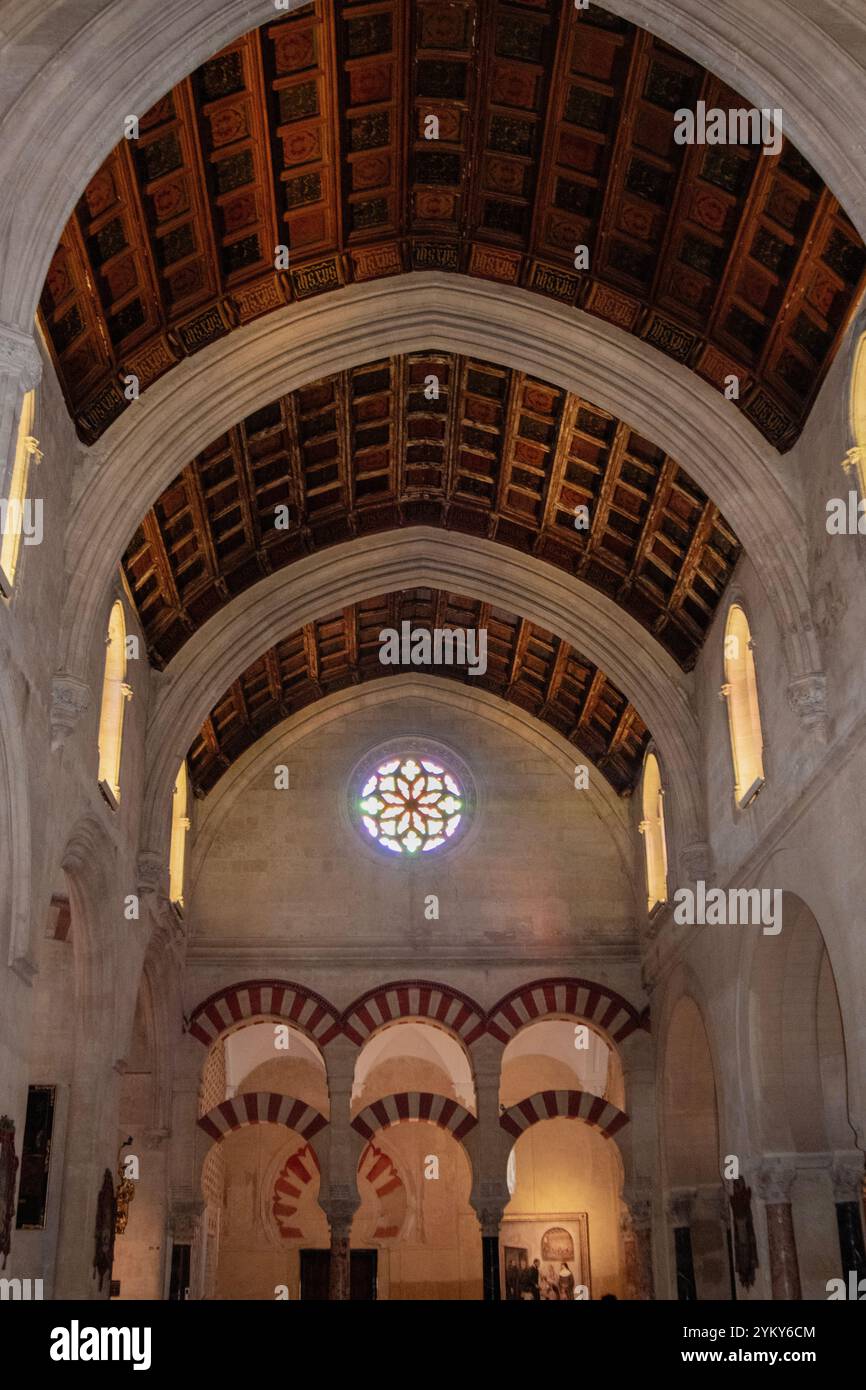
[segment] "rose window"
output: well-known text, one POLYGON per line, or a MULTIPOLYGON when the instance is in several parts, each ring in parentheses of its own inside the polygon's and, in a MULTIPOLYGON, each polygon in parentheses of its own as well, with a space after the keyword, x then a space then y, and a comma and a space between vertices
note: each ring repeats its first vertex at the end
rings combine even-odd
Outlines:
POLYGON ((413 855, 434 850, 451 840, 465 818, 465 796, 458 778, 434 757, 390 757, 379 765, 364 780, 357 806, 362 823, 371 838, 393 853, 413 855))

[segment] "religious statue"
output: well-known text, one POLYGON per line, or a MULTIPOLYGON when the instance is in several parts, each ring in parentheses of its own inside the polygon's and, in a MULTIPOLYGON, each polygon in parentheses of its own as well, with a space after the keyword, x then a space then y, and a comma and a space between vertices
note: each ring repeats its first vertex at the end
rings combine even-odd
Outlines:
POLYGON ((747 1288, 751 1287, 755 1280, 755 1275, 758 1265, 757 1246, 751 1208, 751 1188, 747 1187, 744 1177, 734 1179, 730 1199, 733 1222, 733 1236, 735 1268, 740 1282, 747 1288))

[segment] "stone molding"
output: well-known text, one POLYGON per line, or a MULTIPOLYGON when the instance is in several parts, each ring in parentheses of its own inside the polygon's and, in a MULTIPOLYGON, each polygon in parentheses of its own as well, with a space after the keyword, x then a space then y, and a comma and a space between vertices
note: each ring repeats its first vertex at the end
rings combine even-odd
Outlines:
POLYGON ((791 1191, 797 1175, 797 1169, 793 1159, 783 1156, 768 1156, 761 1161, 755 1176, 758 1196, 768 1205, 777 1205, 789 1203, 791 1199, 791 1191))
POLYGON ((838 1203, 851 1202, 858 1202, 863 1198, 865 1175, 863 1154, 854 1154, 850 1155, 835 1155, 830 1172, 834 1202, 838 1203))
POLYGON ((353 602, 397 588, 423 586, 441 587, 446 579, 462 593, 506 606, 566 639, 607 674, 632 701, 647 724, 660 730, 656 739, 666 770, 675 833, 679 824, 700 830, 705 820, 700 790, 698 725, 690 701, 690 680, 613 600, 530 556, 518 555, 493 542, 421 526, 350 541, 278 571, 235 598, 188 641, 167 668, 172 679, 161 687, 148 729, 148 778, 142 833, 145 844, 161 845, 165 834, 164 813, 176 773, 176 748, 190 744, 211 708, 247 665, 290 631, 353 602))
POLYGON ((51 749, 53 753, 59 750, 76 727, 82 715, 89 709, 91 694, 89 685, 76 677, 64 674, 58 674, 53 678, 52 687, 50 720, 51 732, 51 749))
POLYGON ((24 394, 35 389, 42 378, 42 359, 36 343, 31 335, 7 323, 0 322, 0 373, 8 373, 17 378, 19 393, 24 394))
POLYGON ((356 284, 316 299, 289 305, 247 325, 180 364, 142 395, 140 410, 123 414, 102 436, 106 461, 82 494, 70 518, 67 535, 70 586, 65 612, 65 669, 79 670, 91 639, 89 629, 99 620, 102 599, 127 542, 160 492, 215 435, 282 394, 319 377, 394 353, 436 348, 482 356, 495 363, 528 370, 611 411, 668 452, 724 510, 761 577, 784 641, 791 679, 817 669, 819 657, 810 611, 806 550, 800 503, 791 474, 748 422, 708 384, 655 349, 603 321, 517 288, 439 272, 417 272, 387 280, 356 284))
POLYGON ((827 681, 823 673, 816 672, 791 682, 788 687, 788 698, 791 707, 797 715, 805 729, 816 729, 820 731, 825 728, 827 717, 827 681))

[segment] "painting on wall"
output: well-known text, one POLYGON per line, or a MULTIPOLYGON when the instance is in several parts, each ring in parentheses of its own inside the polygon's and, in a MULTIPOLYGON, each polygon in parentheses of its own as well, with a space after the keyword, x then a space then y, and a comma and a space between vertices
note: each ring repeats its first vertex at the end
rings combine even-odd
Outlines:
POLYGON ((504 1217, 500 1235, 500 1271, 502 1295, 506 1301, 573 1301, 584 1286, 589 1293, 583 1295, 592 1298, 587 1213, 555 1214, 504 1217))

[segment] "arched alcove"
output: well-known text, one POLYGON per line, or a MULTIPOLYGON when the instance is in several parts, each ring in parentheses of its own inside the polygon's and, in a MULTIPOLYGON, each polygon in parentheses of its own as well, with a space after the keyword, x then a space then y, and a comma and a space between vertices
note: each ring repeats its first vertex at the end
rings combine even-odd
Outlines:
POLYGON ((524 1026, 508 1043, 503 1053, 500 1083, 500 1103, 508 1109, 525 1097, 539 1092, 562 1090, 587 1092, 608 1101, 621 1110, 626 1110, 622 1065, 618 1054, 603 1035, 589 1024, 562 1019, 549 1018, 524 1026))
POLYGON ((682 1300, 731 1298, 730 1265, 727 1230, 727 1197, 722 1184, 717 1091, 713 1061, 705 1023, 696 1000, 687 994, 680 995, 670 1014, 660 1063, 662 1144, 668 1199, 666 1216, 672 1226, 672 1296, 682 1300))
POLYGON ((475 1091, 470 1060, 464 1048, 454 1035, 443 1028, 421 1019, 405 1019, 376 1031, 364 1044, 357 1058, 352 1096, 352 1108, 354 1114, 383 1097, 400 1092, 427 1092, 448 1096, 470 1111, 475 1110, 475 1091))
POLYGON ((535 1296, 535 1278, 527 1275, 537 1259, 539 1299, 574 1298, 577 1286, 584 1285, 593 1301, 610 1292, 621 1298, 627 1296, 619 1217, 623 1167, 617 1144, 579 1119, 560 1116, 535 1123, 516 1139, 509 1164, 514 1188, 503 1218, 500 1235, 502 1293, 508 1301, 535 1296), (562 1273, 563 1265, 572 1279, 562 1273))
POLYGON ((755 1120, 763 1154, 781 1155, 794 1176, 790 1197, 803 1298, 826 1298, 826 1280, 837 1276, 841 1251, 834 1225, 833 1168, 837 1160, 858 1162, 857 1138, 849 1117, 846 1040, 833 969, 819 922, 809 906, 794 893, 783 893, 782 930, 777 936, 756 935, 747 963, 747 1036, 749 1081, 758 1106, 755 1120))

